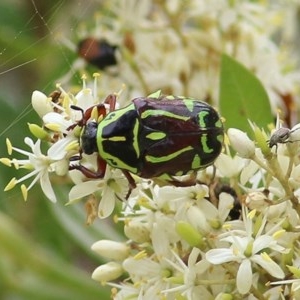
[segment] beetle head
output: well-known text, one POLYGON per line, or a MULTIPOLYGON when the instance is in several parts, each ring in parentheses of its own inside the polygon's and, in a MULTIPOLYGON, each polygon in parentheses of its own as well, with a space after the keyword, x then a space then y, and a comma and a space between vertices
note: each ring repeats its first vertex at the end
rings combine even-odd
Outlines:
POLYGON ((81 136, 81 144, 82 152, 89 155, 95 153, 93 152, 98 152, 96 137, 97 137, 97 129, 98 125, 97 122, 93 121, 91 121, 85 125, 83 132, 81 136))

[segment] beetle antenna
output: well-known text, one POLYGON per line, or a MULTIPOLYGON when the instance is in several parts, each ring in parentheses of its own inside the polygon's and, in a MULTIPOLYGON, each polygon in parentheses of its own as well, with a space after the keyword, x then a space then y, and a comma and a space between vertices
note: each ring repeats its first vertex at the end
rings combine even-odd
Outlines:
POLYGON ((84 112, 82 108, 78 106, 74 105, 71 105, 70 108, 74 110, 81 111, 83 117, 84 113, 84 112))
POLYGON ((70 108, 74 110, 79 111, 81 112, 82 116, 81 120, 75 123, 67 128, 68 131, 73 129, 78 125, 82 127, 85 125, 84 122, 84 110, 80 107, 75 105, 71 105, 70 108))

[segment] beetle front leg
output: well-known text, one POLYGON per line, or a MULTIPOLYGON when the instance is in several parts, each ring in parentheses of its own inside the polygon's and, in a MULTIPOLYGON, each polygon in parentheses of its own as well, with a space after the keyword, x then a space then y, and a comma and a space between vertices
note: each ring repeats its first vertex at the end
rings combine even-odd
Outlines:
POLYGON ((77 170, 79 171, 88 178, 92 179, 96 179, 103 178, 105 174, 106 168, 106 163, 99 155, 97 158, 97 167, 98 165, 97 171, 93 171, 82 165, 81 164, 77 165, 71 165, 69 168, 69 170, 77 170))

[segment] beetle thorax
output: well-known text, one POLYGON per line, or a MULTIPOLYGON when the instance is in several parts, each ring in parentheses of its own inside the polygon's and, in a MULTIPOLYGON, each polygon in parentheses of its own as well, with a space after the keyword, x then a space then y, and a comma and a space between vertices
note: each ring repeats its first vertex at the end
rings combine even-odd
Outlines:
POLYGON ((92 122, 87 123, 85 127, 81 136, 81 146, 83 153, 90 155, 91 154, 98 151, 97 146, 96 140, 98 124, 96 122, 92 121, 92 122))

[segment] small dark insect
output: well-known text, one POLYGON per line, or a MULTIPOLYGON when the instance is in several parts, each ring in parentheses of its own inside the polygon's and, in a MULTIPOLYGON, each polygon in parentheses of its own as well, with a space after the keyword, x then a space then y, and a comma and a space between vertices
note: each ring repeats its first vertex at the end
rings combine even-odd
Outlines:
POLYGON ((102 70, 103 70, 107 67, 116 65, 117 61, 115 53, 117 46, 111 45, 105 40, 103 39, 98 40, 93 38, 87 38, 78 43, 78 52, 79 56, 83 58, 90 64, 102 70))
POLYGON ((269 142, 269 147, 271 148, 275 145, 277 150, 278 143, 286 143, 291 142, 287 139, 289 139, 291 132, 291 130, 290 129, 285 127, 281 127, 272 134, 270 139, 269 142))
POLYGON ((278 146, 277 144, 280 143, 282 144, 289 143, 299 142, 300 140, 299 130, 300 128, 299 124, 297 124, 291 129, 284 127, 282 127, 277 130, 272 134, 270 139, 269 142, 269 147, 271 148, 274 146, 276 146, 276 151, 278 146))
POLYGON ((238 198, 238 196, 235 190, 230 186, 226 184, 218 184, 215 188, 215 193, 217 198, 219 198, 220 194, 223 192, 224 192, 231 195, 234 199, 233 207, 231 209, 229 213, 228 218, 231 220, 237 220, 241 217, 241 213, 242 209, 241 204, 238 198))
POLYGON ((49 96, 51 99, 52 97, 52 102, 56 104, 58 104, 60 102, 61 98, 61 93, 62 95, 61 91, 58 91, 56 90, 52 92, 49 96))

